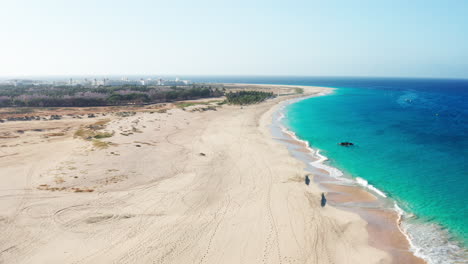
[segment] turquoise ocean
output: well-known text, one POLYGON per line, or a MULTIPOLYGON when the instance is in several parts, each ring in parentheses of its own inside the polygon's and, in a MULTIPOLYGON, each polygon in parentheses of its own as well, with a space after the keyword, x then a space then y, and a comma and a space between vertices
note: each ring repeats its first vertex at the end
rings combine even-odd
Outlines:
POLYGON ((200 77, 195 81, 303 85, 332 87, 336 88, 332 94, 300 100, 288 105, 284 110, 283 124, 299 138, 306 141, 328 159, 325 163, 342 171, 344 178, 356 180, 364 187, 377 190, 376 194, 390 200, 403 210, 403 228, 410 238, 416 255, 422 256, 431 263, 467 263, 468 227, 468 169, 467 165, 468 149, 468 80, 431 79, 354 78, 270 77, 200 77), (354 147, 342 147, 337 144, 344 141, 354 142, 354 147))

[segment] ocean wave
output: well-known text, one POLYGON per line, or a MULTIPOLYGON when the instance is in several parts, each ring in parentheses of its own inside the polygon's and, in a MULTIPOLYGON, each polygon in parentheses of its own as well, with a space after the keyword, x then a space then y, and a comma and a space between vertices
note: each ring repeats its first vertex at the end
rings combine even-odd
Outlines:
POLYGON ((374 186, 368 183, 368 181, 362 178, 358 177, 355 178, 355 179, 358 184, 370 190, 375 193, 376 193, 382 197, 386 198, 388 196, 385 193, 374 186))
POLYGON ((394 204, 394 209, 398 214, 401 217, 407 213, 400 207, 398 205, 395 201, 394 204))
POLYGON ((315 153, 316 157, 318 157, 318 159, 316 161, 309 163, 313 166, 317 168, 322 169, 328 172, 330 176, 335 177, 335 178, 343 176, 343 172, 335 167, 329 166, 323 163, 324 162, 327 160, 328 160, 328 158, 320 154, 319 150, 318 149, 315 153))
POLYGON ((429 264, 442 264, 465 263, 468 258, 468 253, 461 247, 457 243, 452 241, 447 231, 437 224, 419 221, 414 214, 404 211, 394 200, 394 210, 399 214, 398 225, 400 230, 405 236, 410 245, 410 249, 414 255, 424 260, 429 264))
POLYGON ((323 163, 325 161, 329 159, 323 155, 319 154, 319 150, 315 150, 313 149, 309 146, 309 142, 305 140, 299 139, 295 133, 289 130, 285 127, 281 125, 280 124, 281 129, 284 133, 288 135, 296 141, 297 141, 305 145, 306 145, 306 149, 310 151, 312 155, 316 160, 310 163, 313 167, 324 170, 331 176, 336 178, 339 177, 343 176, 343 172, 336 168, 331 166, 329 166, 323 163))
POLYGON ((468 258, 468 253, 461 247, 450 239, 448 232, 435 223, 426 223, 408 220, 401 223, 403 233, 406 234, 412 250, 415 256, 417 256, 425 260, 430 264, 442 264, 465 263, 468 258))

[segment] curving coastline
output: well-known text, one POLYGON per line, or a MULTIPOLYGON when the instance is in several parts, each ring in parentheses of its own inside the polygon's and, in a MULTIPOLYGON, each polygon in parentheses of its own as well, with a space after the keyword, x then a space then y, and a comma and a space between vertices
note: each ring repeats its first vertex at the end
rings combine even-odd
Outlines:
POLYGON ((87 263, 121 261, 152 263, 155 259, 162 263, 189 263, 195 260, 207 263, 419 263, 408 250, 410 246, 398 228, 398 218, 395 212, 369 206, 357 208, 351 205, 373 205, 379 197, 362 188, 337 183, 346 181, 346 177, 331 177, 327 170, 338 175, 340 171, 324 163, 326 157, 308 147, 307 143, 278 128, 272 138, 271 124, 278 121, 281 108, 289 99, 300 100, 304 97, 322 95, 331 89, 304 86, 305 95, 293 95, 288 92, 299 86, 281 86, 284 92, 277 98, 258 104, 241 107, 224 105, 215 111, 195 111, 205 104, 188 107, 184 110, 173 105, 164 105, 165 109, 148 106, 131 115, 103 113, 96 119, 72 119, 7 123, 1 129, 10 129, 12 134, 19 128, 34 126, 34 130, 4 139, 8 146, 7 152, 13 154, 18 150, 26 150, 19 154, 1 158, 1 173, 16 175, 17 182, 0 182, 5 186, 15 184, 17 190, 30 190, 26 193, 3 190, 4 194, 11 194, 0 199, 0 208, 5 208, 0 228, 7 228, 8 232, 0 240, 0 248, 7 250, 0 255, 0 261, 11 263, 35 263, 39 260, 55 263, 79 261, 87 263), (91 124, 107 121, 105 131, 115 131, 115 135, 105 140, 110 142, 108 148, 96 148, 89 142, 72 136, 74 131, 84 125, 91 124), (310 168, 315 170, 312 184, 304 185, 304 178, 310 168), (24 160, 37 168, 28 174, 19 160, 24 160), (325 187, 329 206, 321 207, 320 196, 325 187), (398 248, 378 239, 387 236, 398 248), (299 159, 290 153, 297 153, 307 158, 299 159), (57 151, 45 155, 46 148, 57 151), (31 143, 20 145, 15 144, 26 140, 31 143), (25 184, 20 179, 33 179, 25 184), (57 244, 63 250, 56 252, 57 244), (46 169, 40 164, 50 164, 46 169), (128 255, 129 249, 136 254, 128 255), (42 240, 33 240, 40 235, 42 240))
POLYGON ((354 179, 343 177, 343 172, 337 168, 324 164, 329 159, 320 153, 320 149, 313 149, 308 141, 300 139, 294 132, 287 128, 283 122, 287 115, 285 112, 288 105, 317 96, 323 96, 333 93, 333 89, 331 91, 289 100, 282 102, 276 111, 275 115, 277 116, 272 122, 272 130, 279 129, 283 134, 286 139, 281 141, 286 144, 292 144, 287 140, 294 140, 301 148, 289 148, 290 152, 298 151, 307 152, 311 160, 302 160, 307 164, 320 171, 325 172, 326 175, 316 177, 315 182, 322 188, 332 193, 332 201, 333 205, 339 208, 357 213, 366 220, 371 227, 368 230, 372 239, 379 240, 378 234, 372 225, 377 226, 375 217, 380 215, 380 221, 387 220, 382 218, 391 218, 394 220, 387 223, 391 225, 398 230, 399 235, 394 235, 393 241, 389 243, 370 243, 372 245, 385 250, 389 252, 392 256, 394 263, 430 263, 427 256, 420 253, 421 249, 416 246, 407 232, 402 226, 402 220, 405 213, 398 205, 396 201, 390 200, 393 204, 392 212, 387 211, 390 208, 385 208, 383 204, 377 204, 376 201, 382 198, 388 198, 385 192, 368 183, 365 179, 358 177, 354 179), (368 198, 359 197, 354 189, 362 189, 370 195, 375 197, 368 198), (351 206, 347 205, 354 200, 359 202, 359 204, 351 206), (366 211, 369 206, 373 208, 377 212, 372 212, 366 211), (344 189, 339 186, 343 184, 350 187, 344 189), (401 248, 402 236, 406 242, 401 248), (343 199, 343 196, 350 196, 353 198, 343 199), (374 194, 381 197, 379 198, 374 196, 374 194), (381 216, 385 213, 385 217, 381 216))
MULTIPOLYGON (((124 263, 288 263, 391 263, 391 256, 385 251, 370 245, 366 222, 356 214, 331 206, 321 207, 321 191, 316 184, 304 185, 304 164, 290 155, 285 146, 272 138, 269 128, 275 108, 279 102, 296 97, 285 88, 279 97, 259 104, 244 106, 223 105, 204 111, 207 103, 216 106, 217 101, 196 103, 183 109, 173 104, 147 106, 132 108, 133 112, 112 112, 105 109, 89 118, 66 117, 60 120, 44 120, 7 122, 0 127, 2 151, 0 162, 0 174, 16 177, 1 177, 0 226, 4 234, 0 239, 0 263, 124 263), (107 135, 102 141, 92 140, 79 136, 88 133, 107 135)), ((320 93, 325 88, 312 88, 311 93, 320 93)), ((98 110, 79 108, 80 112, 98 110)))
MULTIPOLYGON (((394 220, 398 225, 399 232, 403 234, 406 239, 407 246, 415 256, 424 260, 429 263, 464 263, 468 258, 468 253, 462 242, 451 235, 450 231, 437 222, 425 221, 409 211, 405 211, 401 209, 396 200, 388 194, 372 185, 365 179, 359 177, 351 178, 347 174, 347 177, 339 177, 342 184, 358 186, 362 189, 366 190, 375 195, 378 199, 380 203, 377 207, 395 212, 396 216, 394 220)), ((312 165, 316 165, 323 166, 323 163, 327 158, 321 155, 319 150, 309 149, 309 153, 313 156, 313 161, 306 161, 312 165)), ((298 139, 295 133, 283 128, 288 132, 289 136, 293 135, 295 139, 304 142, 308 147, 308 142, 298 139)), ((352 208, 353 211, 359 212, 363 218, 367 212, 361 212, 361 208, 352 208)), ((288 105, 308 98, 301 99, 292 101, 287 103, 288 105)), ((328 183, 320 184, 325 188, 329 188, 328 183)), ((345 209, 350 211, 349 205, 345 205, 345 209)), ((281 113, 282 120, 286 113, 281 113)), ((331 173, 336 176, 341 173, 331 173)), ((336 185, 332 187, 336 190, 336 185)), ((357 206, 362 206, 362 204, 357 204, 357 206)), ((330 166, 333 170, 337 169, 330 166)), ((284 110, 285 106, 280 109, 284 110)))

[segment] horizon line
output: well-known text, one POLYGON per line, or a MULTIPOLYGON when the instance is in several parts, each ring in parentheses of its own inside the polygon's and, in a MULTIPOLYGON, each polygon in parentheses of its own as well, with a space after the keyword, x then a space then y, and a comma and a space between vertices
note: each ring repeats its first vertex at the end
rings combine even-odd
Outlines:
POLYGON ((118 73, 114 74, 59 74, 55 75, 51 74, 38 75, 34 74, 28 75, 0 75, 0 79, 8 79, 33 78, 42 77, 40 78, 55 77, 61 77, 66 78, 91 76, 95 77, 116 76, 126 77, 151 76, 158 76, 162 77, 167 76, 173 76, 178 77, 182 76, 203 77, 270 77, 279 77, 277 78, 286 77, 294 77, 323 78, 356 78, 395 79, 440 79, 463 80, 468 80, 468 76, 466 77, 450 77, 452 76, 444 77, 422 76, 394 76, 350 75, 295 75, 297 74, 284 75, 274 74, 276 75, 264 74, 260 74, 256 75, 252 74, 150 74, 146 73, 138 74, 127 74, 118 73))

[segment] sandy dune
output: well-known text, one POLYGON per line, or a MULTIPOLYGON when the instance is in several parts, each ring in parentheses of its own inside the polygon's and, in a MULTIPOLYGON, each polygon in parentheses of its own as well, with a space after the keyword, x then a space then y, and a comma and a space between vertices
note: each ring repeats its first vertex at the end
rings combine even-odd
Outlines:
MULTIPOLYGON (((391 259, 387 253, 369 246, 366 224, 358 215, 328 206, 320 207, 320 190, 315 186, 305 186, 303 164, 289 155, 285 146, 271 137, 269 126, 276 103, 290 97, 284 96, 264 103, 248 107, 222 106, 217 111, 193 112, 176 108, 163 113, 140 112, 128 117, 108 116, 97 119, 15 122, 0 123, 0 133, 14 135, 13 131, 44 125, 56 129, 51 132, 27 131, 17 137, 0 138, 0 253, 0 263, 288 263, 389 263, 391 259), (114 136, 101 140, 113 143, 106 148, 98 148, 89 141, 73 137, 73 133, 82 126, 109 118, 110 122, 103 131, 114 132, 114 136), (43 136, 61 130, 62 136, 43 136)), ((307 93, 321 92, 325 88, 308 88, 307 93)))

